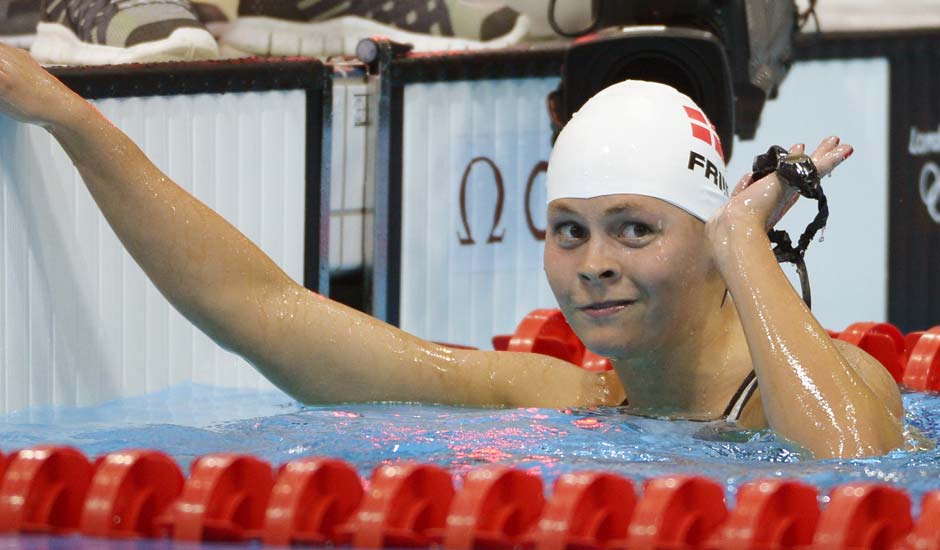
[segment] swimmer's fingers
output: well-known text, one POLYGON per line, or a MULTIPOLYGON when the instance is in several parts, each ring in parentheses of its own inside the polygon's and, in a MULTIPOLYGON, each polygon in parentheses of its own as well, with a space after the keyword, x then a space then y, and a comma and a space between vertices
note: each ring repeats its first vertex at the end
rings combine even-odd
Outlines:
POLYGON ((854 151, 851 145, 845 143, 841 143, 839 137, 835 136, 831 136, 824 139, 812 154, 811 157, 821 178, 829 174, 844 161, 851 156, 854 151))

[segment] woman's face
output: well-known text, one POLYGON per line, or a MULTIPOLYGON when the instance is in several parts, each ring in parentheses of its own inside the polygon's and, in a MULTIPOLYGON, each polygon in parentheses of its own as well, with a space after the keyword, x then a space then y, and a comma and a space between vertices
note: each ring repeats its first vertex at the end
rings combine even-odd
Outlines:
POLYGON ((628 358, 653 352, 673 342, 675 337, 694 332, 703 315, 718 311, 726 289, 705 247, 704 223, 679 208, 661 200, 644 196, 623 194, 584 199, 561 199, 553 201, 548 207, 544 260, 547 277, 554 294, 570 325, 590 350, 610 358, 628 358))

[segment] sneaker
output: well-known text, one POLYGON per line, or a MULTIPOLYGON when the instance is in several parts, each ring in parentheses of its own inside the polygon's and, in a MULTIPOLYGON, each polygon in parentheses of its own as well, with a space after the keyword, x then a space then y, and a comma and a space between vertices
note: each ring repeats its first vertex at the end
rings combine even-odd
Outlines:
POLYGON ((36 38, 31 49, 32 56, 44 64, 90 65, 214 59, 218 57, 218 47, 213 37, 197 18, 189 0, 42 0, 36 38))
POLYGON ((529 20, 514 10, 497 6, 474 6, 458 0, 241 0, 237 17, 223 38, 223 47, 256 55, 300 55, 326 57, 336 55, 354 56, 357 43, 363 38, 376 35, 385 36, 395 41, 413 44, 415 51, 429 51, 505 47, 518 43, 527 35, 529 20))
POLYGON ((530 24, 529 34, 526 38, 527 41, 557 39, 565 38, 556 33, 550 24, 550 19, 554 19, 555 23, 563 32, 572 33, 591 27, 593 20, 592 0, 556 0, 554 7, 549 0, 464 0, 465 3, 481 6, 500 4, 506 6, 528 17, 530 24), (554 13, 549 13, 550 9, 554 9, 554 13))
POLYGON ((230 22, 229 18, 223 9, 215 3, 192 0, 192 6, 198 19, 214 37, 218 38, 222 36, 227 29, 230 22))
POLYGON ((28 49, 32 43, 35 36, 36 28, 39 18, 39 0, 0 0, 0 42, 16 47, 28 49))

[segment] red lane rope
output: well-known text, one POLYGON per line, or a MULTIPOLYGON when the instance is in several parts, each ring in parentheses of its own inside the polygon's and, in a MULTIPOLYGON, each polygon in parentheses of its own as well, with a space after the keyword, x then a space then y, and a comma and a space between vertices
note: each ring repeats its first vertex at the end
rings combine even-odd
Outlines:
POLYGON ((585 472, 562 475, 556 482, 551 497, 545 500, 541 477, 501 465, 473 469, 456 491, 451 473, 435 465, 404 463, 379 466, 366 484, 348 463, 335 459, 308 457, 283 465, 276 476, 268 464, 250 455, 216 454, 199 457, 186 480, 169 457, 157 451, 135 450, 108 454, 93 464, 74 448, 45 446, 13 453, 0 485, 0 527, 4 533, 80 534, 117 539, 132 537, 204 541, 250 541, 282 545, 327 544, 365 548, 444 548, 450 550, 632 550, 668 548, 699 549, 940 549, 940 489, 925 495, 919 520, 912 519, 910 498, 903 490, 877 483, 849 483, 832 489, 829 504, 820 511, 816 489, 797 481, 776 479, 752 481, 739 487, 735 507, 727 506, 721 484, 698 476, 665 476, 649 479, 638 498, 631 481, 611 473, 585 472))

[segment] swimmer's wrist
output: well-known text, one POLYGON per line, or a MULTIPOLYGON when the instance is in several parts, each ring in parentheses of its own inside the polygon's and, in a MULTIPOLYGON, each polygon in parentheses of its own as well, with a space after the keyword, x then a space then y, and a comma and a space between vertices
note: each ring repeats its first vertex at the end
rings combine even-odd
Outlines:
POLYGON ((714 256, 719 261, 725 258, 732 258, 754 245, 769 249, 769 240, 764 226, 765 222, 758 216, 748 212, 742 212, 734 210, 723 210, 706 224, 706 235, 714 256))
POLYGON ((103 118, 100 113, 90 102, 75 94, 70 94, 57 103, 57 108, 40 124, 53 134, 77 130, 83 125, 93 120, 103 118))

